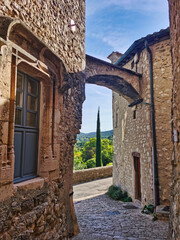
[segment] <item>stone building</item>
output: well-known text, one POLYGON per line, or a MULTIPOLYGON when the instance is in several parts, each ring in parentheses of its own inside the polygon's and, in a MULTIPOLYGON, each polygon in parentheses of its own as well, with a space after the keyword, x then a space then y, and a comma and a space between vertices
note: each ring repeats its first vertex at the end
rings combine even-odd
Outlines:
POLYGON ((84 93, 84 76, 82 72, 85 67, 85 0, 38 0, 34 1, 26 0, 6 1, 0 1, 0 239, 66 239, 79 231, 73 206, 72 176, 73 172, 73 147, 81 125, 81 114, 82 104, 85 98, 84 93))
POLYGON ((55 0, 41 1, 19 0, 13 1, 7 0, 0 3, 0 214, 0 240, 8 239, 65 239, 79 232, 73 204, 73 190, 72 186, 73 164, 73 148, 76 140, 76 136, 81 126, 82 104, 85 98, 84 87, 86 82, 104 85, 121 94, 131 102, 141 97, 132 84, 137 85, 140 75, 130 70, 120 68, 111 64, 89 56, 85 56, 85 5, 84 0, 55 0))
POLYGON ((180 4, 179 0, 169 0, 170 18, 170 24, 171 40, 172 52, 173 74, 173 90, 172 95, 173 93, 172 110, 172 128, 174 136, 173 139, 173 155, 172 164, 173 168, 172 181, 171 202, 170 221, 170 239, 176 240, 180 240, 180 141, 179 137, 180 127, 180 104, 179 106, 180 98, 180 70, 179 72, 180 64, 180 4))
MULTIPOLYGON (((153 66, 156 131, 160 204, 169 204, 169 186, 170 182, 172 146, 170 137, 171 133, 171 67, 169 37, 169 31, 165 30, 147 37, 136 42, 126 55, 123 55, 115 66, 89 56, 85 56, 85 0, 38 0, 34 1, 26 0, 5 0, 0 2, 0 240, 27 239, 66 239, 79 231, 73 205, 72 175, 73 163, 73 147, 80 128, 82 104, 85 98, 84 90, 85 78, 86 82, 105 86, 111 88, 114 92, 114 109, 115 157, 114 182, 121 185, 128 190, 132 197, 137 198, 141 197, 143 203, 153 201, 153 177, 150 105, 146 104, 137 105, 132 108, 127 107, 131 101, 139 102, 143 97, 143 102, 150 103, 150 94, 148 53, 144 46, 144 41, 147 40, 152 52, 153 66), (119 171, 120 167, 124 168, 124 181, 119 171), (138 178, 138 166, 141 170, 141 178, 138 178), (85 72, 85 61, 88 61, 85 72), (122 124, 122 130, 118 127, 122 124)), ((169 0, 170 4, 171 29, 172 37, 174 73, 173 95, 174 99, 173 123, 175 136, 179 131, 179 97, 177 93, 179 88, 179 46, 177 40, 179 36, 179 17, 180 8, 178 0, 169 0)), ((179 167, 178 163, 179 151, 179 142, 175 141, 174 146, 173 177, 173 185, 171 211, 171 221, 172 239, 179 239, 179 167)))
MULTIPOLYGON (((170 194, 171 174, 172 169, 171 165, 172 151, 171 124, 171 106, 172 84, 172 70, 170 44, 169 28, 153 34, 149 35, 134 42, 126 52, 118 59, 117 53, 113 53, 115 65, 125 69, 129 69, 142 75, 136 85, 132 84, 143 99, 133 102, 129 108, 130 102, 117 93, 113 93, 113 110, 114 152, 113 175, 113 183, 120 186, 129 193, 133 199, 139 199, 142 203, 142 205, 152 203, 156 205, 169 205, 170 194)), ((112 60, 112 54, 108 57, 112 60)))

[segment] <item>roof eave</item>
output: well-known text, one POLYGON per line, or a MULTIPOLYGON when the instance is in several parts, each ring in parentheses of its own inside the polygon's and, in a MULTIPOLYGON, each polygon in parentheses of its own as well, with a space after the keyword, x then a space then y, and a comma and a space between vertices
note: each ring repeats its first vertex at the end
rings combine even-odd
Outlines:
POLYGON ((144 43, 145 45, 145 41, 148 41, 149 45, 153 45, 155 43, 162 41, 166 38, 170 38, 170 34, 169 27, 165 29, 158 32, 156 32, 150 35, 148 35, 145 37, 135 41, 127 50, 117 61, 115 64, 117 66, 122 66, 132 58, 137 52, 141 51, 145 48, 144 43))

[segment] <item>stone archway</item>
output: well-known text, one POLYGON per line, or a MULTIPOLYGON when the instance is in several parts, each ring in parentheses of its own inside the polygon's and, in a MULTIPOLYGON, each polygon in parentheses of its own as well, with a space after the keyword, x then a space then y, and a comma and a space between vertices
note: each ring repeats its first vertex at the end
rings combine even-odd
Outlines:
POLYGON ((124 97, 125 99, 129 101, 136 100, 140 99, 140 95, 138 93, 132 86, 132 85, 127 82, 122 78, 118 76, 108 75, 94 75, 96 76, 89 77, 86 81, 86 83, 94 84, 106 87, 117 93, 118 93, 124 97))
MULTIPOLYGON (((78 233, 78 228, 74 210, 72 197, 73 193, 72 188, 73 146, 80 127, 82 103, 84 99, 84 74, 80 72, 71 74, 68 73, 61 59, 53 52, 19 20, 11 18, 1 17, 0 22, 0 45, 2 53, 2 63, 3 70, 0 78, 8 83, 8 103, 6 124, 8 129, 7 142, 0 149, 3 153, 3 166, 0 170, 2 188, 4 192, 8 185, 9 188, 8 193, 3 193, 5 197, 15 196, 23 207, 24 201, 33 203, 31 209, 26 211, 32 211, 38 204, 40 207, 50 204, 51 212, 56 211, 56 219, 53 217, 53 223, 60 218, 67 230, 67 234, 72 235, 78 233), (33 188, 33 199, 31 194, 27 193, 22 197, 14 192, 13 178, 14 164, 14 121, 16 94, 17 76, 17 69, 34 77, 41 82, 41 96, 42 102, 40 111, 41 111, 39 146, 39 170, 37 175, 41 178, 35 178, 33 184, 29 183, 28 189, 33 188), (46 203, 49 197, 53 198, 54 204, 46 203), (59 215, 61 211, 63 216, 59 215)), ((85 73, 86 78, 86 82, 94 81, 93 83, 101 85, 113 89, 118 86, 118 92, 130 100, 135 100, 140 98, 139 92, 140 86, 140 75, 128 70, 123 69, 95 58, 87 56, 87 65, 85 73)), ((48 230, 48 233, 61 230, 53 228, 48 230)), ((7 214, 6 208, 10 209, 10 201, 4 208, 7 214)), ((46 222, 48 215, 43 216, 46 222)), ((35 232, 40 230, 37 225, 35 232)))
POLYGON ((112 64, 93 57, 88 55, 86 55, 86 66, 85 73, 86 83, 94 84, 106 87, 121 95, 129 102, 130 102, 141 99, 140 92, 141 86, 141 74, 131 71, 130 70, 118 67, 112 64))

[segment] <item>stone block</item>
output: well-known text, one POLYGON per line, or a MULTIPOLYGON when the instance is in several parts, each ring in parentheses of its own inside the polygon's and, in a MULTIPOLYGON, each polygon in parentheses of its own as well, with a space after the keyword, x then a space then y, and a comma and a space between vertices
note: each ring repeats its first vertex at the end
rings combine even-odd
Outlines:
POLYGON ((13 174, 14 170, 12 169, 12 165, 11 167, 9 166, 5 167, 2 167, 0 170, 0 185, 4 185, 9 184, 13 182, 13 174))
POLYGON ((9 122, 1 122, 0 120, 1 135, 1 139, 0 140, 3 142, 1 143, 7 145, 8 144, 8 140, 9 128, 9 122))
POLYGON ((31 190, 35 190, 43 188, 44 184, 44 179, 39 177, 36 178, 32 179, 30 179, 30 180, 15 184, 14 187, 17 190, 15 191, 20 190, 28 191, 31 190))
POLYGON ((0 97, 0 120, 3 121, 8 121, 9 119, 9 100, 5 98, 0 97))
POLYGON ((0 145, 0 167, 2 167, 6 166, 7 160, 7 145, 0 145))

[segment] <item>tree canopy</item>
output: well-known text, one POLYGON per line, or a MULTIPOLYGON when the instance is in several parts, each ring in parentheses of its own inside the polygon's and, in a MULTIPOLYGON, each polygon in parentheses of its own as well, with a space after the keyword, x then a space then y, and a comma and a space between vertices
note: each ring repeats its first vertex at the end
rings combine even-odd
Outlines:
MULTIPOLYGON (((76 170, 80 169, 91 168, 96 166, 96 138, 94 137, 95 138, 91 138, 87 141, 82 141, 80 144, 79 140, 75 145, 74 150, 74 169, 76 170)), ((103 166, 106 166, 112 164, 113 160, 113 141, 111 135, 110 137, 102 139, 101 140, 101 144, 102 160, 103 166)))

